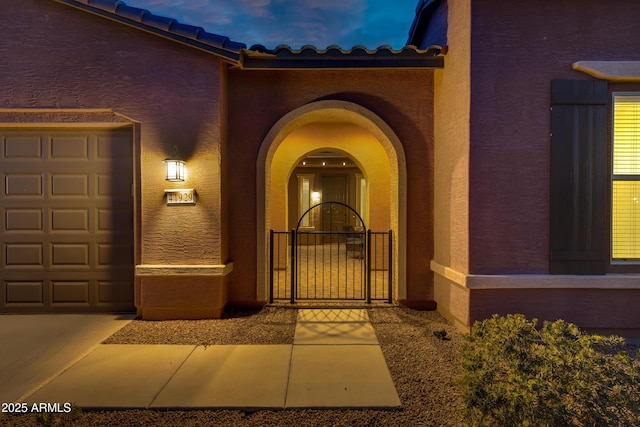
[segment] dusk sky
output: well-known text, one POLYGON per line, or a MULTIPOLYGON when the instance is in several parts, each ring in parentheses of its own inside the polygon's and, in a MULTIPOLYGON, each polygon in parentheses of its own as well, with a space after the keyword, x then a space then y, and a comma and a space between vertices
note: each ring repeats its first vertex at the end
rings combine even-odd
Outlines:
POLYGON ((155 14, 176 19, 182 23, 204 27, 206 31, 226 36, 235 41, 249 45, 260 44, 273 49, 281 43, 296 48, 309 44, 322 49, 335 44, 347 49, 360 44, 372 49, 386 44, 397 50, 405 45, 418 0, 124 0, 127 5, 146 9, 155 14))

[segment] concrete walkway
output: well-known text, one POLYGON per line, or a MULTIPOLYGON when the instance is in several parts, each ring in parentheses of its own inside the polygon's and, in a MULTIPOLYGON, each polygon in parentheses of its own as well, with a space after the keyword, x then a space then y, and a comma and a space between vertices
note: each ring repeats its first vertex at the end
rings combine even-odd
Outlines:
POLYGON ((30 405, 43 402, 56 403, 72 402, 86 409, 156 408, 236 408, 249 409, 274 408, 399 408, 401 404, 367 313, 365 309, 299 309, 293 345, 219 345, 206 347, 189 345, 100 345, 41 388, 21 399, 30 405))
POLYGON ((94 350, 104 340, 131 321, 135 316, 131 314, 120 315, 108 314, 6 314, 0 316, 0 402, 18 402, 21 398, 49 381, 61 372, 94 350))

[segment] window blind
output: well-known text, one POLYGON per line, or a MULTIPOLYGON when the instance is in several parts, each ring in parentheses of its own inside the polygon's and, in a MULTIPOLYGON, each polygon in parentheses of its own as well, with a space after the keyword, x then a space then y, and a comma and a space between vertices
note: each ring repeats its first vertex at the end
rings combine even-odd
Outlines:
POLYGON ((614 115, 612 197, 612 259, 617 260, 640 260, 640 94, 637 95, 614 95, 614 115))

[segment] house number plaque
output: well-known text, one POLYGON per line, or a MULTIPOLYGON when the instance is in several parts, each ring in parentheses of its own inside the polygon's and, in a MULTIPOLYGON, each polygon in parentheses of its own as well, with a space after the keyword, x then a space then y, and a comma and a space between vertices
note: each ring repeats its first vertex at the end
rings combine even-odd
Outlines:
POLYGON ((194 189, 171 189, 165 191, 168 206, 177 205, 196 205, 196 194, 194 189))

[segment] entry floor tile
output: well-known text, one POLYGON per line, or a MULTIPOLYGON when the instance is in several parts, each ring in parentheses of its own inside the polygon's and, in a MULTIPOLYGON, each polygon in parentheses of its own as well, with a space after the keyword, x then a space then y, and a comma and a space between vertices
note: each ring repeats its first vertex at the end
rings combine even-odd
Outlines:
POLYGON ((164 408, 197 408, 216 407, 239 408, 284 408, 292 345, 218 345, 210 347, 199 347, 193 352, 171 380, 154 401, 151 407, 164 408))
POLYGON ((167 383, 183 362, 196 347, 192 345, 100 345, 98 348, 32 395, 27 400, 29 404, 36 402, 73 402, 81 407, 94 408, 136 408, 147 407, 158 393, 167 383))
POLYGON ((378 343, 373 326, 368 322, 332 322, 308 323, 298 322, 295 329, 294 342, 295 345, 371 345, 377 345, 378 343))
POLYGON ((380 348, 376 345, 340 345, 326 346, 294 345, 293 350, 286 404, 286 408, 396 408, 401 406, 399 398, 380 348))
POLYGON ((300 309, 298 312, 298 322, 368 322, 369 320, 367 309, 300 309))

